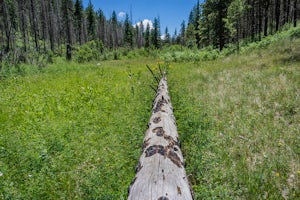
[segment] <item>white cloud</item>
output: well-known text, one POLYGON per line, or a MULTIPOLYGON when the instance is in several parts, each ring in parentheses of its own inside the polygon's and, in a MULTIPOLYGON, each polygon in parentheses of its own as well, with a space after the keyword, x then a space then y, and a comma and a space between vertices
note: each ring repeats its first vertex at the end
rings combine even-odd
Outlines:
POLYGON ((119 12, 118 16, 121 18, 122 18, 127 14, 124 12, 119 12))
POLYGON ((163 34, 160 36, 161 40, 165 40, 166 38, 166 34, 163 34))
POLYGON ((146 30, 148 23, 150 27, 150 29, 153 29, 153 25, 152 21, 148 19, 145 19, 140 22, 137 23, 133 26, 140 26, 141 24, 141 22, 142 22, 144 29, 145 30, 146 30))

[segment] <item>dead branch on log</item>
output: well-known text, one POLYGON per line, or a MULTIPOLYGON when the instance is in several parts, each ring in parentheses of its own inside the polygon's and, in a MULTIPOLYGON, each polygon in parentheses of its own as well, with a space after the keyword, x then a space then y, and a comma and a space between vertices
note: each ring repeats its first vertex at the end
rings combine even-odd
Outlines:
POLYGON ((157 82, 158 85, 160 81, 159 80, 159 79, 152 70, 149 65, 146 65, 147 68, 153 76, 154 78, 157 82))

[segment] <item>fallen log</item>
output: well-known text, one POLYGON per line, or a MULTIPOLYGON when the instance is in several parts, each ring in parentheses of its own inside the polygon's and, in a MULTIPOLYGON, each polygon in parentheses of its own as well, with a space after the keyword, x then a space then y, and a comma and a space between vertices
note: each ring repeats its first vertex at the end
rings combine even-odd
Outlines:
POLYGON ((191 189, 189 185, 184 166, 182 154, 179 145, 178 135, 175 118, 173 114, 173 110, 168 92, 168 89, 166 77, 163 77, 159 83, 156 97, 153 104, 152 115, 149 123, 149 127, 145 134, 143 145, 143 151, 136 169, 136 175, 129 188, 129 193, 128 200, 193 200, 191 189))

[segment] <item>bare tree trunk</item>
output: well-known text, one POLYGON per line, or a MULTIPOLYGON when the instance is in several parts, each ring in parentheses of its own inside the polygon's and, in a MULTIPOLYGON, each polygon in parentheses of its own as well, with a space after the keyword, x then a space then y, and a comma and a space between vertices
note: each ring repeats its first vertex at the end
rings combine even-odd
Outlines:
POLYGON ((258 16, 259 20, 258 27, 258 33, 259 41, 261 40, 262 28, 262 10, 263 12, 262 8, 262 4, 261 1, 258 1, 258 16))
POLYGON ((193 199, 184 167, 182 154, 180 149, 176 124, 168 91, 166 78, 163 78, 159 83, 157 95, 153 105, 152 115, 149 124, 149 128, 146 132, 143 147, 143 152, 140 158, 139 163, 136 169, 136 175, 129 189, 129 195, 128 200, 191 200, 193 199))
POLYGON ((4 52, 3 53, 4 41, 4 22, 3 24, 4 18, 4 7, 3 9, 4 5, 3 0, 0 0, 0 71, 2 68, 2 59, 4 52))
POLYGON ((55 12, 52 12, 56 15, 54 16, 55 20, 54 24, 55 32, 55 38, 54 38, 57 44, 59 53, 61 54, 63 50, 62 51, 62 46, 63 30, 62 19, 61 6, 60 4, 61 0, 55 0, 54 5, 53 3, 53 8, 55 12))
MULTIPOLYGON (((3 0, 0 0, 0 28, 1 32, 0 30, 1 34, 0 40, 1 44, 2 44, 4 27, 3 20, 4 22, 4 4, 3 0)), ((1 48, 2 46, 2 45, 0 46, 1 48)))
POLYGON ((264 11, 265 9, 264 13, 265 17, 264 22, 264 36, 267 36, 268 32, 268 28, 269 20, 268 22, 269 18, 269 10, 270 0, 266 0, 265 2, 264 0, 264 11))
POLYGON ((39 51, 38 36, 38 30, 37 23, 36 14, 35 5, 36 5, 34 1, 35 0, 31 0, 30 2, 31 10, 31 17, 32 25, 32 29, 34 36, 35 47, 37 51, 39 51))
POLYGON ((295 19, 293 19, 294 25, 295 28, 297 25, 297 0, 294 0, 294 14, 293 18, 295 19))
POLYGON ((45 2, 46 1, 42 0, 40 1, 41 5, 40 3, 40 8, 42 12, 40 14, 41 27, 42 31, 41 30, 42 34, 43 46, 43 51, 46 52, 46 43, 49 31, 48 24, 49 26, 49 18, 47 18, 47 12, 45 2))
POLYGON ((254 42, 255 40, 255 25, 256 21, 255 12, 255 2, 256 1, 252 0, 251 5, 251 17, 252 15, 251 20, 251 42, 254 42))
POLYGON ((52 0, 49 0, 48 3, 48 12, 49 28, 49 35, 50 47, 52 51, 53 53, 54 51, 54 33, 53 14, 54 10, 53 12, 53 4, 52 0))
POLYGON ((4 50, 4 54, 9 52, 10 50, 10 32, 11 28, 9 27, 11 27, 9 21, 9 17, 7 11, 6 5, 4 1, 2 3, 2 11, 3 17, 4 23, 3 21, 4 26, 3 27, 5 31, 3 32, 5 32, 5 36, 4 40, 6 44, 5 45, 4 50))
POLYGON ((66 51, 66 60, 70 61, 72 58, 72 38, 71 21, 71 13, 70 11, 72 7, 71 5, 72 1, 68 0, 64 0, 63 3, 63 8, 65 27, 66 51))
POLYGON ((18 0, 19 11, 20 27, 20 31, 22 35, 23 43, 23 49, 25 53, 27 50, 27 38, 26 31, 27 27, 26 20, 25 10, 26 6, 26 2, 24 0, 20 0, 19 2, 18 0))
POLYGON ((275 5, 275 18, 276 26, 275 24, 276 28, 276 33, 279 29, 280 25, 280 14, 281 16, 280 9, 280 0, 276 0, 275 5))
POLYGON ((287 1, 287 5, 286 14, 287 18, 286 22, 289 23, 291 18, 290 15, 291 4, 291 0, 289 0, 287 1))

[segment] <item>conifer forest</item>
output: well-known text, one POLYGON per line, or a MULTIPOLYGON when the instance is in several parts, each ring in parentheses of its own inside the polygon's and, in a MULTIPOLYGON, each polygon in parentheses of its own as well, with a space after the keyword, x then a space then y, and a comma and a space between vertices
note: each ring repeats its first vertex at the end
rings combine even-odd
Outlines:
POLYGON ((277 32, 280 28, 289 23, 296 27, 299 16, 300 2, 296 0, 208 0, 202 3, 198 1, 190 11, 188 21, 181 23, 179 30, 169 34, 168 27, 160 27, 160 17, 155 17, 153 21, 153 27, 145 26, 141 23, 133 26, 128 13, 125 20, 121 22, 117 20, 117 15, 114 10, 110 16, 105 16, 101 8, 96 10, 91 1, 85 9, 81 0, 39 0, 1 0, 0 9, 0 31, 1 60, 8 58, 14 62, 24 62, 33 59, 34 55, 47 54, 55 54, 66 56, 67 60, 71 60, 74 51, 79 51, 80 46, 91 43, 102 53, 104 49, 115 50, 122 48, 132 49, 149 48, 161 48, 166 45, 178 44, 190 48, 196 47, 199 49, 210 46, 221 50, 228 45, 245 39, 250 42, 259 41, 263 37, 277 32))

